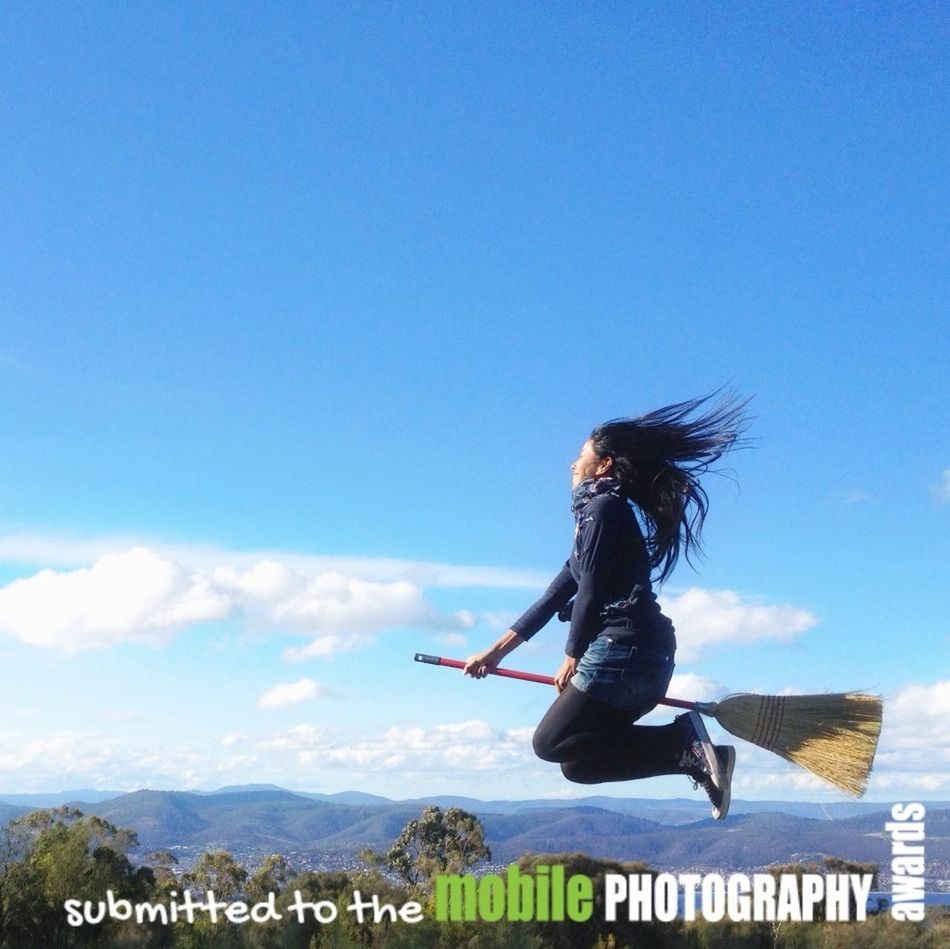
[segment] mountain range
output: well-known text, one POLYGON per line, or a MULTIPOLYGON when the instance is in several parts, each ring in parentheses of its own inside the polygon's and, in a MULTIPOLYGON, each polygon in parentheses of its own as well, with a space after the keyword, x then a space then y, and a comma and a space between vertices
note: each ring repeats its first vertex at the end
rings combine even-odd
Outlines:
MULTIPOLYGON (((214 792, 140 790, 131 793, 78 791, 53 794, 0 796, 0 821, 5 822, 37 808, 66 804, 137 832, 142 857, 159 848, 192 851, 223 848, 248 858, 273 852, 308 856, 308 862, 320 862, 322 858, 353 859, 361 848, 386 849, 408 820, 417 816, 426 804, 461 807, 481 818, 495 863, 508 863, 525 852, 542 853, 581 851, 597 857, 643 861, 663 870, 749 870, 776 863, 816 860, 828 855, 859 861, 874 861, 885 870, 891 858, 891 841, 883 826, 890 818, 890 804, 865 802, 826 804, 735 801, 725 822, 712 821, 700 800, 591 797, 573 800, 487 801, 455 797, 434 797, 399 802, 355 791, 330 795, 288 791, 271 785, 222 788, 214 792)), ((928 802, 926 819, 928 876, 933 880, 950 879, 950 802, 928 802)))

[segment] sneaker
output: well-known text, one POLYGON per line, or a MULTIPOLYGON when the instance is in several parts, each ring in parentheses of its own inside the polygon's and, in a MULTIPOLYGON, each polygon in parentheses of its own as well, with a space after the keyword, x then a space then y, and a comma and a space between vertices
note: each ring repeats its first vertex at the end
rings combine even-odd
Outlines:
POLYGON ((728 812, 731 798, 731 779, 735 763, 735 750, 733 746, 713 746, 701 717, 698 712, 690 712, 676 718, 683 735, 683 750, 678 763, 694 782, 694 788, 703 787, 710 799, 713 818, 719 820, 725 818, 728 812))
POLYGON ((731 800, 731 780, 735 764, 736 756, 735 748, 731 746, 715 746, 715 750, 721 771, 720 785, 716 786, 711 780, 697 782, 704 787, 710 799, 712 814, 715 820, 724 819, 727 815, 731 800))

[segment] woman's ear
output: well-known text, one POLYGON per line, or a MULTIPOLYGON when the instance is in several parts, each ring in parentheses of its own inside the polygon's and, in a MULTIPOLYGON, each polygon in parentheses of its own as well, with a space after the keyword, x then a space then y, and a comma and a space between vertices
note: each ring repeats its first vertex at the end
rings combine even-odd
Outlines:
POLYGON ((602 459, 601 458, 595 473, 598 476, 606 475, 612 471, 614 464, 614 458, 608 456, 602 459))

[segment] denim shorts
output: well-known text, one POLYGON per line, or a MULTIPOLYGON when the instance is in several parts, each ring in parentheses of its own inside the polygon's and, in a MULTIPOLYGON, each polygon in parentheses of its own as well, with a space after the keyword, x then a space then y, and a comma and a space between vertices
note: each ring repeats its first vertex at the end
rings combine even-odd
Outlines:
POLYGON ((580 660, 575 674, 570 681, 576 689, 617 708, 638 712, 638 718, 653 709, 661 698, 665 696, 674 668, 672 649, 668 654, 654 648, 639 646, 628 641, 618 642, 610 635, 601 635, 590 644, 580 660))

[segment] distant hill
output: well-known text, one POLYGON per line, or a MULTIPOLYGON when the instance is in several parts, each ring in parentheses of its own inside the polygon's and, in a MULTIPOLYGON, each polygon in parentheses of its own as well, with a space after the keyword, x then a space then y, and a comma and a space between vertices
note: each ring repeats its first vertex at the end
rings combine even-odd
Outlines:
MULTIPOLYGON (((780 813, 740 813, 719 824, 707 818, 687 824, 670 824, 592 806, 524 807, 519 804, 506 813, 479 808, 479 802, 464 802, 483 822, 495 862, 506 863, 526 852, 582 851, 595 856, 644 861, 665 869, 749 869, 785 861, 816 859, 828 855, 883 864, 890 860, 890 840, 883 831, 889 808, 838 820, 819 819, 780 813)), ((82 806, 82 810, 138 832, 142 853, 163 847, 222 848, 239 853, 302 852, 316 859, 329 855, 354 856, 362 847, 386 848, 409 819, 418 815, 424 802, 339 803, 281 790, 249 790, 234 787, 218 794, 145 790, 82 806)), ((927 820, 927 857, 932 864, 950 864, 950 811, 929 809, 927 820)))
POLYGON ((284 791, 285 789, 273 784, 251 784, 249 785, 226 786, 213 791, 206 791, 196 790, 191 793, 206 795, 211 794, 243 793, 249 791, 284 791))
POLYGON ((316 801, 288 791, 243 791, 236 789, 225 793, 205 794, 144 790, 85 807, 84 811, 136 831, 142 847, 149 850, 177 845, 277 852, 286 849, 334 850, 354 853, 367 843, 381 843, 395 836, 407 820, 419 813, 414 807, 392 804, 383 809, 316 801), (367 833, 366 825, 376 828, 367 833))
POLYGON ((97 802, 117 797, 127 792, 89 789, 77 789, 57 792, 48 792, 28 794, 10 794, 0 793, 0 802, 36 808, 56 807, 75 802, 97 802))
MULTIPOLYGON (((307 798, 335 803, 358 805, 391 805, 397 802, 387 798, 362 792, 349 791, 330 794, 324 794, 312 792, 295 792, 307 798)), ((399 803, 411 804, 410 800, 399 803)))
MULTIPOLYGON (((507 863, 526 853, 581 851, 597 857, 645 861, 662 869, 747 870, 780 862, 812 860, 828 855, 888 865, 892 844, 884 829, 890 810, 889 804, 795 805, 821 816, 803 816, 775 810, 787 805, 762 802, 734 802, 734 811, 724 823, 709 820, 708 807, 695 800, 645 801, 592 797, 579 802, 485 802, 464 798, 436 798, 399 802, 357 792, 335 795, 301 794, 270 786, 224 788, 214 793, 143 790, 98 801, 78 802, 80 809, 137 832, 142 855, 156 849, 185 848, 194 851, 220 847, 239 854, 295 853, 317 863, 330 857, 352 859, 362 847, 385 848, 426 803, 463 807, 482 819, 495 863, 507 863), (844 818, 833 815, 856 809, 859 813, 844 818)), ((926 819, 928 864, 943 876, 950 868, 950 807, 931 801, 926 819)), ((26 805, 0 803, 0 820, 6 821, 30 810, 26 805)))
MULTIPOLYGON (((444 807, 457 806, 470 811, 482 813, 510 813, 526 810, 557 809, 588 806, 644 818, 664 824, 684 824, 706 819, 709 815, 709 806, 704 796, 668 799, 618 798, 600 796, 566 799, 536 799, 516 801, 497 800, 485 801, 459 796, 435 796, 400 802, 415 804, 421 807, 429 803, 444 807)), ((845 801, 826 803, 778 801, 746 801, 733 798, 730 813, 734 815, 749 813, 780 813, 823 820, 833 820, 890 810, 890 804, 860 801, 845 801)), ((950 802, 935 802, 927 806, 936 809, 950 809, 950 802)))
MULTIPOLYGON (((455 806, 481 814, 508 814, 531 810, 558 810, 574 807, 592 807, 616 813, 639 817, 666 825, 686 824, 706 819, 709 815, 709 805, 701 794, 691 798, 651 799, 632 797, 617 798, 601 795, 564 799, 491 800, 485 801, 469 797, 443 795, 397 800, 357 791, 327 793, 292 791, 269 783, 223 787, 213 791, 197 790, 181 792, 203 797, 254 792, 281 792, 316 801, 357 806, 405 806, 419 809, 431 803, 444 808, 455 806)), ((781 801, 748 801, 733 798, 730 815, 757 813, 778 813, 821 820, 837 820, 890 810, 890 802, 851 801, 847 800, 828 803, 781 801)), ((126 792, 83 789, 73 791, 27 794, 0 794, 0 804, 34 807, 51 807, 67 804, 80 806, 123 797, 126 792)), ((950 810, 950 801, 925 802, 929 810, 950 810)))
POLYGON ((24 806, 17 806, 0 802, 0 824, 5 824, 14 819, 28 813, 35 808, 24 806))
MULTIPOLYGON (((483 819, 495 857, 505 863, 526 850, 540 852, 563 850, 567 839, 573 848, 597 856, 642 860, 665 869, 739 870, 765 866, 779 862, 818 860, 827 855, 885 865, 891 858, 891 839, 883 833, 887 811, 836 821, 822 821, 783 814, 742 814, 718 823, 708 818, 688 825, 665 826, 631 818, 619 818, 606 812, 591 814, 586 808, 554 812, 534 812, 539 822, 512 835, 505 834, 510 820, 487 814, 483 819)), ((950 857, 950 810, 927 812, 927 856, 929 865, 946 867, 950 857)))

